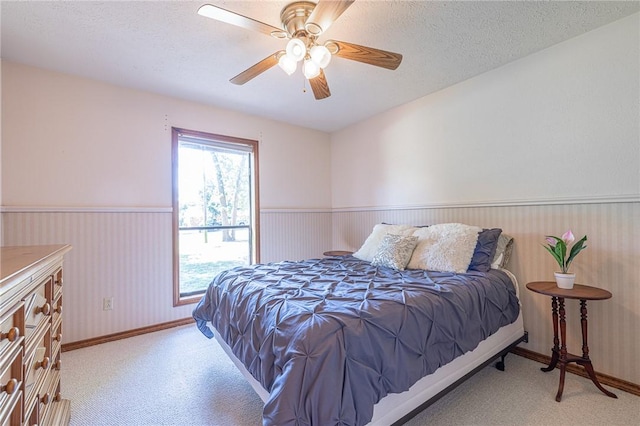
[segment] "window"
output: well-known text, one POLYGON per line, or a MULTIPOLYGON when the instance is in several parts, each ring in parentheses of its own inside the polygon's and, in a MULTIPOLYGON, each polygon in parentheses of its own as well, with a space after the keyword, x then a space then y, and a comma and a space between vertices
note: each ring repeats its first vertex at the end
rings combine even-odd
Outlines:
POLYGON ((172 134, 173 175, 174 306, 198 301, 215 275, 224 270, 258 262, 258 256, 257 147, 257 141, 173 128, 172 134))

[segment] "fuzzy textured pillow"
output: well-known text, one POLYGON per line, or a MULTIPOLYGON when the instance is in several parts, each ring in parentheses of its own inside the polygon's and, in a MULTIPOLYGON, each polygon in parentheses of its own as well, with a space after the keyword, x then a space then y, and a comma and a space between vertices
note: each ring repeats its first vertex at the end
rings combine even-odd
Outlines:
POLYGON ((371 263, 375 266, 382 266, 400 270, 404 270, 409 261, 418 241, 418 237, 414 236, 404 236, 392 234, 386 234, 381 243, 371 263))
POLYGON ((410 236, 416 228, 410 225, 400 225, 378 224, 373 227, 372 232, 365 241, 358 251, 357 251, 352 255, 356 258, 370 262, 372 261, 380 246, 386 234, 390 233, 393 234, 406 236, 410 236))
POLYGON ((420 269, 444 272, 466 273, 471 260, 478 240, 478 235, 482 228, 458 223, 435 224, 429 227, 416 230, 413 234, 419 238, 418 243, 407 266, 408 269, 420 269))

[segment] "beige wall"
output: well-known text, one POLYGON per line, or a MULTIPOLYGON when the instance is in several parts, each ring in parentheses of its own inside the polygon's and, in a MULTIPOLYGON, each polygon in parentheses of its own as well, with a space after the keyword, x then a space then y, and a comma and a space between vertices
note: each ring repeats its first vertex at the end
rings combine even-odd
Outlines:
MULTIPOLYGON (((590 345, 597 370, 640 384, 637 359, 640 328, 640 267, 635 260, 640 258, 640 147, 638 131, 638 14, 330 135, 218 109, 9 63, 2 63, 2 123, 3 245, 69 242, 76 247, 68 257, 68 291, 65 295, 65 343, 188 316, 192 307, 172 308, 170 300, 170 174, 169 129, 175 126, 261 140, 262 261, 316 257, 327 249, 357 249, 376 222, 430 223, 456 220, 483 226, 499 226, 517 239, 511 267, 520 279, 525 323, 532 339, 527 348, 546 354, 550 346, 549 302, 522 289, 526 281, 550 278, 554 263, 539 245, 544 234, 562 232, 567 228, 589 236, 589 248, 575 261, 580 282, 610 288, 615 298, 590 305, 590 345), (102 296, 115 296, 115 311, 101 311, 102 296)), ((571 345, 575 348, 575 324, 571 324, 571 345)), ((575 307, 570 304, 568 315, 575 321, 575 307)))
POLYGON ((433 94, 404 105, 332 134, 332 207, 336 209, 357 207, 458 205, 467 203, 562 202, 606 199, 616 201, 637 198, 640 193, 640 128, 638 124, 640 83, 639 13, 628 17, 433 94))
POLYGON ((316 257, 331 247, 330 216, 330 142, 328 134, 233 112, 8 62, 2 62, 2 230, 2 245, 69 243, 75 247, 67 256, 64 322, 64 343, 76 341, 188 317, 194 306, 172 307, 171 183, 171 126, 259 140, 261 224, 261 261, 316 257), (102 297, 114 297, 114 311, 102 311, 102 297), (297 217, 290 208, 312 210, 318 212, 297 217))
POLYGON ((260 141, 260 199, 262 208, 330 208, 330 187, 316 182, 330 182, 330 147, 328 135, 324 133, 211 107, 3 61, 2 66, 2 126, 3 206, 42 207, 171 208, 171 126, 251 139, 260 141))
MULTIPOLYGON (((613 293, 612 300, 589 303, 590 350, 597 370, 639 384, 640 374, 638 363, 640 327, 640 112, 640 69, 639 26, 639 13, 359 123, 332 135, 332 171, 333 241, 336 249, 357 249, 376 222, 424 224, 453 221, 488 227, 500 227, 515 238, 515 251, 509 267, 519 279, 525 323, 531 337, 527 348, 547 355, 552 344, 549 299, 527 291, 524 286, 529 281, 552 279, 556 265, 541 245, 546 234, 559 235, 571 227, 577 236, 588 235, 588 248, 573 262, 578 282, 605 288, 613 293)), ((570 351, 580 353, 577 305, 569 302, 570 351)))

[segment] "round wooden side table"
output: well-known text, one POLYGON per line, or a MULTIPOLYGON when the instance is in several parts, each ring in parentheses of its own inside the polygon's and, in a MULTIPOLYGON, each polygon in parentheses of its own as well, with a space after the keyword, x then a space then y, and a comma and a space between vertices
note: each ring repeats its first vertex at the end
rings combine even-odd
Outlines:
POLYGON ((587 342, 587 300, 602 300, 611 298, 612 294, 608 291, 600 288, 577 284, 571 289, 560 289, 553 281, 544 281, 542 282, 531 282, 525 285, 531 291, 551 297, 552 303, 552 315, 554 335, 554 339, 550 364, 540 369, 545 372, 552 371, 560 363, 560 379, 556 399, 557 403, 561 401, 564 386, 566 365, 569 363, 574 362, 584 367, 589 377, 598 389, 608 396, 614 398, 618 397, 601 386, 597 378, 589 356, 589 350, 587 342), (574 355, 567 352, 566 340, 565 299, 580 299, 581 326, 582 336, 582 356, 574 355), (558 326, 560 330, 560 341, 558 337, 558 326))
POLYGON ((322 254, 325 256, 341 256, 350 255, 354 252, 350 251, 334 250, 329 250, 331 251, 326 251, 322 254))

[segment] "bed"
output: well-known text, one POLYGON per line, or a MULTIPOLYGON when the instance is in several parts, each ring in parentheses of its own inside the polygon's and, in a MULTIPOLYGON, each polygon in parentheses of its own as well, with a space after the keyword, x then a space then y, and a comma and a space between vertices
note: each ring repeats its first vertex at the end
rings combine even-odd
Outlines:
MULTIPOLYGON (((425 254, 424 236, 433 232, 410 227, 399 229, 384 225, 382 231, 376 229, 354 256, 337 256, 294 262, 279 262, 232 269, 217 275, 193 312, 198 328, 208 337, 215 337, 264 401, 263 420, 264 425, 386 425, 402 422, 495 358, 502 356, 525 337, 515 277, 506 270, 495 268, 457 272, 407 268, 414 253, 425 254), (399 267, 390 267, 377 257, 389 235, 393 236, 395 249, 399 239, 410 237, 411 244, 399 267)), ((478 228, 471 228, 471 235, 476 235, 465 268, 469 267, 480 244, 478 228)), ((447 251, 447 247, 428 241, 427 250, 447 251)))

